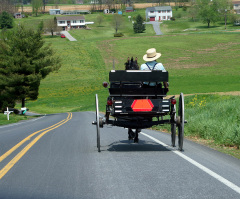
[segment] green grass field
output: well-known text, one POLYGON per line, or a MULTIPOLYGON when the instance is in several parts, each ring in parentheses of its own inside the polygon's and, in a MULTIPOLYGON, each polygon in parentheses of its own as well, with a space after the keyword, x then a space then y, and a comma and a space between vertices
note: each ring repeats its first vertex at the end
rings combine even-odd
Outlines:
MULTIPOLYGON (((98 24, 90 25, 91 30, 73 30, 69 32, 77 41, 71 42, 58 36, 44 36, 46 43, 51 43, 57 54, 61 57, 62 63, 61 69, 57 72, 51 74, 41 82, 39 98, 35 101, 27 101, 26 105, 30 110, 41 113, 55 113, 71 111, 95 111, 95 94, 98 93, 99 99, 100 110, 104 112, 108 90, 102 87, 102 81, 108 81, 108 73, 113 67, 119 70, 124 69, 124 63, 129 56, 138 57, 139 64, 145 63, 142 58, 148 48, 155 48, 163 54, 159 60, 169 72, 169 76, 170 90, 169 95, 177 95, 181 92, 188 94, 218 92, 239 91, 240 87, 240 67, 239 63, 240 45, 240 32, 232 32, 238 28, 228 24, 228 28, 232 31, 224 31, 224 24, 220 22, 209 29, 199 21, 195 22, 190 21, 185 17, 186 13, 181 14, 183 17, 175 20, 175 22, 169 21, 161 23, 161 28, 164 33, 164 36, 156 36, 151 25, 146 25, 146 29, 145 33, 135 34, 132 28, 132 22, 128 20, 128 15, 135 16, 139 13, 138 12, 123 15, 124 23, 119 32, 123 33, 125 37, 119 38, 114 38, 114 29, 111 24, 112 15, 103 15, 104 19, 102 24, 98 24)), ((239 126, 235 126, 239 121, 239 96, 233 97, 216 97, 212 96, 206 97, 207 105, 201 109, 196 109, 196 107, 186 106, 186 119, 190 121, 186 126, 186 134, 198 135, 199 137, 215 139, 217 143, 222 145, 239 146, 240 142, 239 138, 240 136, 239 126), (224 129, 229 126, 229 122, 233 126, 227 130, 227 134, 222 140, 216 137, 216 133, 217 129, 224 129), (221 117, 219 122, 214 125, 219 118, 215 116, 221 112, 221 117), (231 135, 231 139, 236 141, 229 142, 229 135, 231 135), (209 131, 213 136, 209 136, 209 131), (230 117, 232 113, 234 118, 230 117), (203 122, 207 122, 206 126, 203 122)), ((30 17, 22 20, 21 22, 29 26, 34 23, 36 28, 39 21, 54 17, 49 15, 45 15, 38 17, 30 17)), ((99 14, 85 15, 86 21, 94 21, 99 14)), ((186 104, 189 104, 194 97, 186 97, 186 104)), ((144 18, 144 10, 139 11, 144 18)))
MULTIPOLYGON (((70 42, 66 39, 61 39, 60 37, 46 38, 46 42, 51 42, 53 47, 62 59, 62 68, 56 73, 51 74, 41 83, 39 99, 35 102, 29 102, 28 105, 31 110, 34 106, 34 111, 50 113, 55 112, 63 112, 77 110, 92 110, 94 107, 94 94, 99 93, 103 105, 109 92, 102 87, 102 82, 108 80, 108 73, 113 67, 113 59, 115 64, 115 69, 124 69, 124 63, 128 56, 139 57, 139 62, 143 63, 142 56, 148 48, 154 47, 162 53, 161 61, 169 72, 170 94, 178 94, 182 92, 185 94, 197 93, 220 92, 235 91, 239 90, 239 83, 240 67, 238 63, 239 50, 238 34, 211 34, 169 35, 158 37, 153 36, 125 38, 107 38, 103 40, 91 36, 91 30, 75 30, 70 33, 79 41, 75 42, 70 42)), ((100 107, 104 111, 104 105, 100 107)), ((96 35, 101 34, 98 31, 96 35)))

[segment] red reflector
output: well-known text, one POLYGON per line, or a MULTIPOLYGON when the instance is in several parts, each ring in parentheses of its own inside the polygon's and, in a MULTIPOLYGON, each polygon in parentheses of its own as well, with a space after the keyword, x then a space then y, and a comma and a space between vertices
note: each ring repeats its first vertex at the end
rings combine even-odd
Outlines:
POLYGON ((171 104, 175 105, 176 103, 176 99, 171 99, 171 104))
POLYGON ((107 105, 112 105, 113 104, 112 100, 107 100, 107 105))
POLYGON ((134 101, 131 106, 131 108, 132 108, 134 112, 147 111, 152 111, 152 109, 154 106, 151 101, 150 99, 142 99, 140 100, 134 100, 134 101))

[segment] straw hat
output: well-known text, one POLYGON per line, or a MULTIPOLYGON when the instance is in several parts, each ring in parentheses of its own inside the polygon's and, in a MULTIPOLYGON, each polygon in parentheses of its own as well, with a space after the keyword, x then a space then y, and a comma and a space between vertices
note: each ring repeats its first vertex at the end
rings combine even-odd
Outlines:
POLYGON ((145 55, 143 56, 143 60, 148 61, 153 61, 157 59, 161 56, 161 53, 157 53, 155 48, 152 48, 147 50, 145 55))

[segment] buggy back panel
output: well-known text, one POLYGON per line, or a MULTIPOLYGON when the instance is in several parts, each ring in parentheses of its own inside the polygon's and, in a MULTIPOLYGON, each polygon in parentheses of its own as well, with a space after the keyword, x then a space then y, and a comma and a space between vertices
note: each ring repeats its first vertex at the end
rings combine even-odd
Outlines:
POLYGON ((152 70, 154 71, 148 70, 116 70, 118 71, 112 70, 109 74, 109 81, 111 82, 109 90, 110 94, 110 96, 166 96, 167 90, 163 88, 159 87, 154 87, 142 88, 142 83, 145 82, 167 82, 168 80, 168 71, 164 72, 159 70, 152 70))
POLYGON ((109 72, 109 82, 118 81, 122 82, 120 81, 141 82, 168 82, 168 72, 166 71, 164 72, 160 70, 120 70, 113 70, 109 72))

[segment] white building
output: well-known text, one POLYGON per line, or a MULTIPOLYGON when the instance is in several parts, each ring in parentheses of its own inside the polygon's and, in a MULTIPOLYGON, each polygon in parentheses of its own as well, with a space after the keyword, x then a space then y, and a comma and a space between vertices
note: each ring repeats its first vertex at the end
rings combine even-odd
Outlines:
POLYGON ((52 15, 57 15, 60 14, 58 15, 62 14, 59 12, 62 10, 58 9, 49 9, 49 14, 52 15))
POLYGON ((60 28, 61 26, 63 30, 67 30, 74 29, 85 28, 87 24, 92 24, 95 22, 85 22, 85 17, 83 16, 66 16, 62 17, 56 17, 57 21, 57 24, 60 28))
POLYGON ((149 18, 150 21, 155 21, 170 20, 172 16, 172 10, 171 6, 162 6, 160 7, 150 7, 146 8, 146 22, 149 18))
POLYGON ((240 14, 240 1, 233 1, 233 8, 236 13, 236 14, 240 14))

